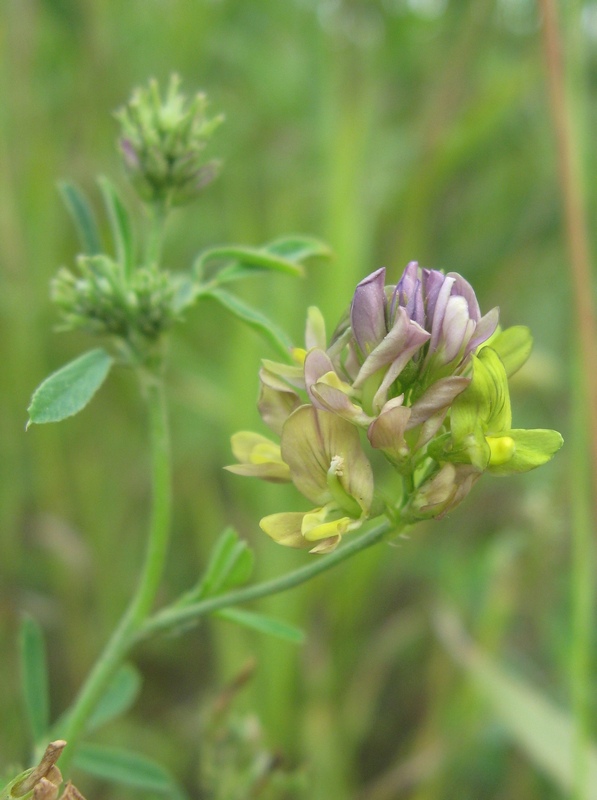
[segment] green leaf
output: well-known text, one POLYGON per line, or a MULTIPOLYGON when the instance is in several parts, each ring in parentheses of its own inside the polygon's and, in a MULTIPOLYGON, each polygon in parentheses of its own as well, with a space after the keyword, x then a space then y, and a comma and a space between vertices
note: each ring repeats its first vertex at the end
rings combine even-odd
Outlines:
POLYGON ((284 332, 264 315, 222 289, 212 289, 204 294, 216 300, 235 316, 266 339, 275 350, 288 361, 292 344, 284 332))
POLYGON ((116 260, 122 265, 125 275, 131 275, 135 266, 135 248, 133 228, 129 213, 112 183, 105 176, 99 176, 98 182, 103 198, 109 221, 116 252, 116 260))
POLYGON ((142 681, 140 672, 131 664, 127 664, 121 666, 112 679, 86 726, 87 731, 95 730, 126 712, 133 705, 139 694, 142 681))
POLYGON ((20 649, 22 683, 25 703, 33 740, 37 744, 45 738, 49 727, 49 696, 46 652, 42 629, 32 617, 25 616, 21 624, 19 641, 20 649))
MULTIPOLYGON (((531 761, 555 782, 566 795, 576 786, 575 775, 576 768, 575 727, 572 715, 559 708, 527 682, 509 672, 480 651, 466 635, 455 615, 444 611, 438 615, 437 624, 438 632, 454 659, 465 668, 485 698, 512 738, 523 750, 531 761)), ((587 793, 582 795, 589 800, 597 800, 597 748, 593 745, 586 750, 586 781, 587 793)))
POLYGON ((146 791, 152 791, 177 800, 182 800, 185 795, 167 770, 163 767, 145 756, 123 749, 106 747, 84 743, 79 748, 73 760, 76 767, 89 774, 113 782, 120 783, 142 789, 146 791))
POLYGON ((228 527, 223 532, 213 546, 205 572, 196 587, 188 593, 181 599, 181 603, 186 604, 197 601, 205 597, 217 594, 233 586, 239 585, 247 581, 253 569, 254 555, 245 541, 241 539, 233 528, 228 527))
POLYGON ((219 284, 239 279, 254 274, 269 271, 276 271, 298 277, 305 275, 302 266, 282 257, 269 253, 264 249, 236 246, 226 246, 209 249, 203 253, 196 259, 193 268, 198 277, 203 277, 209 262, 224 263, 218 270, 216 266, 216 275, 211 278, 219 284))
POLYGON ((84 354, 66 365, 45 379, 33 395, 29 408, 29 421, 27 427, 32 423, 39 424, 60 421, 76 414, 87 405, 105 380, 114 360, 104 349, 98 348, 84 354))
POLYGON ((296 644, 303 644, 305 636, 303 631, 287 623, 265 615, 243 609, 233 608, 227 608, 215 612, 215 616, 243 626, 275 637, 296 644))
POLYGON ((332 257, 332 251, 326 244, 315 238, 301 235, 280 237, 264 247, 269 252, 283 257, 287 260, 294 262, 304 261, 307 258, 316 256, 328 258, 332 257))
POLYGON ((23 783, 33 772, 35 768, 32 767, 20 773, 8 783, 0 790, 0 800, 14 800, 14 798, 20 798, 27 795, 31 798, 31 791, 23 793, 22 786, 23 783))
POLYGON ((96 255, 102 252, 101 239, 93 211, 85 195, 76 185, 66 181, 62 181, 58 185, 59 190, 68 211, 75 225, 83 251, 89 255, 96 255))
POLYGON ((325 244, 314 238, 302 236, 293 236, 276 240, 260 248, 237 246, 228 246, 213 248, 202 253, 195 261, 194 268, 196 275, 202 279, 210 264, 214 265, 210 277, 217 285, 269 271, 274 271, 295 276, 301 276, 305 273, 300 262, 312 256, 330 256, 331 251, 325 244))

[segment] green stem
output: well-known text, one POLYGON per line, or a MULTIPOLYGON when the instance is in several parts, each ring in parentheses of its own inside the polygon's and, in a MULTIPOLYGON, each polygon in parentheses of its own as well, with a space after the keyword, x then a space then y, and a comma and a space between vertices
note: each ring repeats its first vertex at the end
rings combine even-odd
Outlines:
POLYGON ((137 640, 140 641, 158 633, 180 626, 195 622, 201 617, 218 610, 289 590, 336 566, 347 559, 377 543, 390 532, 397 529, 395 524, 388 521, 384 521, 359 537, 342 546, 332 554, 319 557, 311 563, 284 575, 249 587, 206 599, 186 606, 172 606, 162 610, 146 621, 137 633, 137 640))
POLYGON ((150 611, 161 580, 166 555, 171 523, 171 476, 169 431, 165 398, 161 381, 153 377, 144 384, 148 409, 151 447, 152 503, 149 535, 144 565, 136 591, 126 611, 84 684, 68 716, 65 730, 60 735, 69 743, 61 758, 60 768, 66 772, 85 727, 98 702, 114 674, 131 648, 144 621, 150 611))
POLYGON ((161 260, 162 250, 165 232, 166 221, 169 209, 169 204, 168 200, 156 201, 150 208, 150 214, 151 216, 145 258, 147 266, 154 266, 156 270, 161 260))

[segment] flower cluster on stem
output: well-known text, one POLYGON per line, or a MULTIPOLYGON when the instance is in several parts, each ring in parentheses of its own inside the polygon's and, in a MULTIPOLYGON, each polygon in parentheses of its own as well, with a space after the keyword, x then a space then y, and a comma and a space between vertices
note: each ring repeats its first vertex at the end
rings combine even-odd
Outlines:
POLYGON ((261 435, 244 431, 233 436, 232 449, 239 462, 227 468, 235 473, 275 481, 290 481, 316 507, 306 512, 281 512, 261 519, 261 528, 279 543, 320 553, 331 552, 345 535, 380 513, 407 523, 441 517, 461 502, 484 472, 502 475, 528 471, 550 460, 563 442, 556 431, 512 429, 508 379, 527 359, 533 344, 529 330, 521 325, 501 331, 497 307, 482 315, 473 288, 460 274, 421 268, 411 261, 396 284, 386 285, 385 269, 376 270, 357 285, 350 307, 328 342, 322 314, 314 306, 308 313, 305 348, 292 350, 292 365, 264 360, 260 375, 259 411, 264 422, 280 438, 279 444, 261 435), (378 495, 372 461, 375 450, 381 453, 399 478, 400 486, 391 500, 378 495))

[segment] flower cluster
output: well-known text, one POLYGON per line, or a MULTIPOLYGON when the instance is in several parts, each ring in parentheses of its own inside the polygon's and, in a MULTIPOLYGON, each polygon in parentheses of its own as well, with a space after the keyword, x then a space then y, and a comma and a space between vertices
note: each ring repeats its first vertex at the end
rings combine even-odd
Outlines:
POLYGON ((155 341, 180 318, 178 296, 181 280, 165 271, 160 271, 147 267, 138 267, 130 275, 126 274, 121 264, 104 255, 80 256, 77 261, 77 273, 73 272, 65 267, 61 268, 51 284, 52 299, 61 309, 64 329, 82 329, 91 334, 114 336, 141 351, 147 344, 155 341))
POLYGON ((209 119, 206 115, 207 100, 204 94, 198 94, 187 104, 185 97, 179 92, 180 80, 178 76, 172 75, 165 102, 161 99, 157 82, 152 79, 147 89, 137 89, 129 103, 115 114, 122 126, 120 146, 125 166, 138 193, 146 202, 179 205, 192 201, 201 190, 216 177, 219 165, 217 161, 204 162, 203 151, 210 136, 223 119, 222 115, 209 119))
POLYGON ((327 343, 324 319, 316 307, 308 311, 305 349, 293 350, 293 365, 264 361, 260 374, 259 411, 264 422, 280 437, 280 445, 256 433, 240 432, 232 438, 232 449, 240 463, 227 468, 233 472, 272 481, 290 481, 317 507, 307 512, 283 512, 263 518, 261 528, 279 543, 325 553, 334 549, 343 535, 379 513, 407 522, 440 517, 460 503, 483 472, 504 475, 527 471, 549 461, 563 442, 556 431, 512 429, 508 379, 527 359, 533 344, 529 330, 521 325, 500 331, 497 307, 482 316, 473 288, 460 274, 423 269, 411 261, 396 285, 386 285, 384 268, 372 273, 357 286, 350 308, 327 343), (375 450, 383 454, 401 480, 401 488, 390 503, 377 497, 370 459, 375 450))

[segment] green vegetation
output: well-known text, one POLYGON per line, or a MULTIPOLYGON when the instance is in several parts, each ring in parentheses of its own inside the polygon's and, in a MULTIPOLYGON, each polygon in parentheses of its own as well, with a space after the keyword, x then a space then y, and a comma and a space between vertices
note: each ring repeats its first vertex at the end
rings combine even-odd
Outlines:
MULTIPOLYGON (((293 231, 329 242, 335 257, 308 262, 305 280, 278 272, 239 285, 240 303, 257 306, 301 344, 306 307, 315 303, 331 321, 340 316, 360 279, 382 265, 395 281, 409 260, 461 274, 473 283, 483 312, 499 304, 503 326, 525 324, 534 332, 534 354, 510 384, 518 426, 560 429, 569 445, 546 468, 517 478, 486 477, 461 506, 442 520, 424 522, 394 545, 380 544, 301 587, 201 622, 200 632, 139 642, 132 665, 115 675, 116 687, 96 712, 106 722, 82 755, 87 771, 73 777, 89 800, 168 796, 174 776, 197 798, 201 782, 221 783, 214 797, 238 798, 238 779, 258 758, 280 752, 289 777, 256 797, 364 800, 579 799, 596 798, 595 755, 584 746, 594 737, 593 510, 590 501, 590 428, 583 399, 587 357, 576 354, 580 315, 574 305, 538 12, 527 0, 297 0, 223 1, 8 0, 0 12, 2 51, 0 122, 0 221, 2 389, 0 484, 0 648, 4 681, 0 696, 0 767, 8 779, 36 761, 28 746, 68 706, 130 599, 131 583, 143 555, 148 499, 146 430, 131 374, 116 370, 88 409, 58 426, 25 427, 31 392, 46 375, 93 347, 85 331, 51 332, 60 323, 48 289, 60 265, 72 267, 79 245, 57 185, 62 177, 82 187, 98 213, 113 184, 90 177, 100 172, 125 189, 127 205, 135 204, 116 155, 117 124, 110 116, 149 75, 163 83, 176 70, 186 91, 206 90, 212 112, 226 115, 208 156, 222 158, 221 174, 194 205, 173 212, 165 233, 168 271, 233 240, 257 248, 293 231), (27 673, 28 699, 39 694, 41 704, 27 707, 21 689, 19 649, 50 666, 51 708, 44 707, 44 671, 27 673), (150 766, 116 763, 115 746, 144 753, 150 766), (106 769, 128 770, 130 789, 101 781, 106 769), (263 620, 285 620, 285 640, 264 635, 263 620), (133 784, 155 764, 153 794, 133 784)), ((176 504, 162 603, 196 585, 221 531, 231 524, 255 550, 254 579, 262 582, 298 568, 313 556, 279 547, 259 530, 257 520, 279 508, 301 509, 296 492, 229 475, 230 436, 239 429, 263 430, 256 406, 260 357, 278 358, 276 337, 268 345, 229 315, 222 289, 219 303, 203 301, 172 334, 169 376, 176 504)), ((584 48, 595 41, 589 6, 572 3, 562 23, 578 142, 594 92, 594 61, 583 62, 584 48)), ((131 241, 109 242, 109 226, 101 222, 105 248, 128 250, 131 241)), ((217 556, 240 545, 228 535, 217 556)), ((210 587, 197 586, 197 602, 210 597, 210 587)), ((595 206, 594 188, 587 178, 589 210, 595 206)), ((67 203, 78 199, 62 184, 67 203)))

